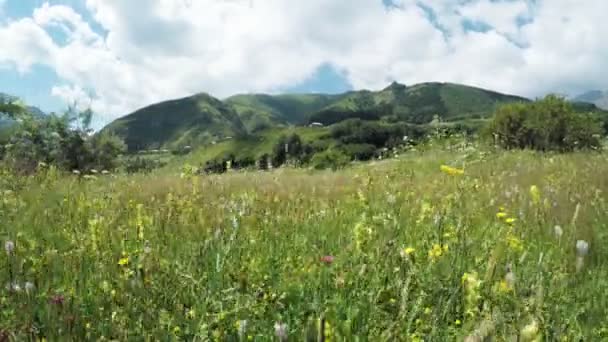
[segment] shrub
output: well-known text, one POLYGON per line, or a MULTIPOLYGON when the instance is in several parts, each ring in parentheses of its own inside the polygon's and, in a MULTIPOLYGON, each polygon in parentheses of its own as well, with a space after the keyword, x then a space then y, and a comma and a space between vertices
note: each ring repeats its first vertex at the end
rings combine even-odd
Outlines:
POLYGON ((372 159, 375 155, 377 150, 376 146, 369 144, 347 144, 342 146, 341 144, 340 149, 353 160, 357 160, 362 161, 372 159))
POLYGON ((545 151, 551 150, 564 152, 582 148, 596 148, 600 146, 599 136, 602 132, 601 123, 590 114, 577 113, 571 104, 562 98, 550 95, 541 100, 529 103, 516 103, 504 105, 498 108, 493 119, 488 126, 486 134, 491 135, 500 146, 507 149, 531 149, 545 151))
POLYGON ((343 153, 339 151, 334 149, 330 149, 322 152, 317 153, 312 157, 311 162, 312 166, 316 169, 329 169, 336 170, 342 168, 349 164, 350 160, 348 156, 343 153))

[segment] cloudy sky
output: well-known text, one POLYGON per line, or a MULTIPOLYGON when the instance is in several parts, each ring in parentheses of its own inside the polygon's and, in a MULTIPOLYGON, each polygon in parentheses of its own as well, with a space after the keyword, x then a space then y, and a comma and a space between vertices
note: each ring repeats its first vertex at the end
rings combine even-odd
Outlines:
POLYGON ((221 98, 244 92, 339 92, 350 89, 381 89, 394 80, 407 84, 428 81, 458 82, 531 97, 540 96, 549 92, 573 94, 592 89, 608 89, 608 0, 215 0, 0 0, 0 91, 13 94, 48 111, 57 111, 73 100, 90 103, 99 116, 99 125, 148 104, 204 91, 221 98))

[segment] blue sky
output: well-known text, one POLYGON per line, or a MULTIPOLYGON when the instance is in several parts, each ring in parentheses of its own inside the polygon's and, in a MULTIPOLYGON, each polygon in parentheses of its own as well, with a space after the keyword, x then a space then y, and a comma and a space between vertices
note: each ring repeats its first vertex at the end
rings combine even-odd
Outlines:
POLYGON ((203 91, 222 98, 238 93, 257 92, 317 92, 338 93, 353 89, 381 89, 394 80, 407 84, 429 81, 457 82, 530 97, 541 96, 550 92, 575 94, 591 89, 608 89, 608 72, 604 61, 608 59, 608 25, 601 13, 608 13, 608 1, 588 0, 584 4, 566 0, 312 0, 301 2, 270 0, 0 0, 0 40, 4 41, 0 55, 0 91, 16 95, 46 111, 61 111, 69 101, 90 104, 99 115, 97 124, 101 125, 144 105, 203 91))

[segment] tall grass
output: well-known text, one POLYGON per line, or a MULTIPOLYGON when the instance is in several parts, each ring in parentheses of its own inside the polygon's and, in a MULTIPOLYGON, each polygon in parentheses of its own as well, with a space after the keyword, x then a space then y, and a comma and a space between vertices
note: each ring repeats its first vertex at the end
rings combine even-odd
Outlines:
POLYGON ((608 338, 608 268, 604 263, 608 255, 607 158, 598 154, 543 155, 531 153, 442 152, 436 150, 414 153, 400 160, 361 165, 337 173, 282 169, 265 173, 235 173, 221 176, 183 177, 177 175, 111 176, 85 180, 46 169, 31 177, 18 177, 5 172, 0 176, 0 238, 9 243, 1 258, 0 335, 16 340, 218 340, 272 340, 285 333, 290 340, 398 340, 417 341, 480 340, 487 337, 528 341, 555 340, 600 340, 608 338), (588 243, 588 254, 576 249, 578 239, 588 243), (451 173, 443 164, 465 172, 451 173))

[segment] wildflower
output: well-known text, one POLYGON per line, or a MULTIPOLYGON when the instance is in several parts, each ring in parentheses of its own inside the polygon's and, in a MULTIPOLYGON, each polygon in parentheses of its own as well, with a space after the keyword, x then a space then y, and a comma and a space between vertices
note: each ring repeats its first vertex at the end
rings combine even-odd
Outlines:
POLYGON ((327 256, 323 256, 320 260, 322 260, 320 261, 326 264, 330 264, 333 263, 334 259, 335 259, 334 256, 328 255, 327 256))
POLYGON ((53 296, 50 301, 51 301, 51 303, 56 305, 59 306, 63 305, 65 299, 63 295, 58 294, 58 295, 53 296))
POLYGON ((521 239, 510 233, 509 232, 506 239, 509 246, 513 251, 519 252, 523 250, 523 243, 521 239))
POLYGON ((5 242, 5 250, 6 252, 9 256, 13 254, 15 248, 15 244, 14 242, 9 240, 5 242))
POLYGON ((448 250, 448 246, 444 245, 434 244, 432 248, 430 249, 428 253, 429 259, 431 259, 431 261, 435 261, 445 254, 448 250))
POLYGON ((505 223, 509 224, 513 224, 516 220, 516 218, 506 218, 505 221, 505 223))
POLYGON ((243 338, 245 336, 247 328, 248 321, 246 320, 239 320, 236 324, 239 337, 243 338))
POLYGON ((583 240, 579 240, 576 242, 576 246, 577 254, 579 257, 584 257, 588 254, 589 250, 589 243, 583 240))
POLYGON ((532 185, 530 188, 529 192, 533 203, 535 204, 539 204, 540 202, 540 192, 537 186, 536 185, 532 185))
POLYGON ((25 290, 27 293, 31 293, 35 288, 34 284, 33 283, 28 281, 24 285, 25 290))
POLYGON ((13 283, 8 283, 6 286, 6 290, 10 292, 17 292, 15 293, 21 292, 22 289, 18 282, 11 282, 13 283))
POLYGON ((280 341, 282 342, 287 341, 287 331, 288 327, 287 324, 278 322, 276 322, 274 326, 275 332, 275 334, 279 340, 280 341))
POLYGON ((387 196, 387 200, 388 204, 394 205, 396 202, 396 196, 392 194, 390 194, 387 196))
POLYGON ((479 289, 481 285, 481 282, 478 278, 477 272, 472 272, 470 273, 464 273, 461 280, 464 288, 465 296, 465 314, 471 317, 475 317, 479 310, 478 303, 481 297, 479 293, 479 289))
POLYGON ((412 247, 407 247, 400 251, 400 253, 401 257, 405 258, 409 258, 412 257, 415 252, 415 249, 412 247))
POLYGON ((107 170, 102 170, 101 173, 103 175, 107 175, 111 173, 107 170))
POLYGON ((576 251, 577 255, 576 264, 576 272, 581 271, 584 265, 584 259, 589 252, 589 243, 583 240, 578 240, 576 243, 576 251))
POLYGON ((98 171, 95 169, 91 169, 90 172, 92 174, 98 174, 98 171))
POLYGON ((452 167, 445 165, 441 165, 440 170, 445 173, 449 175, 455 176, 459 176, 464 174, 464 171, 465 170, 452 167))
POLYGON ((123 256, 125 257, 120 258, 118 262, 118 265, 123 266, 124 266, 128 265, 129 261, 129 260, 128 256, 123 256))
POLYGON ((75 175, 80 175, 80 171, 75 169, 71 171, 73 172, 72 173, 75 175))
POLYGON ((186 312, 186 318, 189 319, 194 319, 196 317, 196 313, 195 309, 187 309, 186 312))
POLYGON ((561 226, 557 225, 555 226, 554 227, 554 232, 555 236, 560 240, 563 234, 563 230, 561 226))
POLYGON ((499 219, 503 219, 507 217, 507 213, 500 211, 502 212, 498 212, 496 215, 497 218, 499 219))
POLYGON ((521 330, 520 335, 520 340, 525 342, 526 341, 533 341, 537 340, 539 333, 539 329, 538 324, 535 319, 532 322, 527 325, 521 330))

